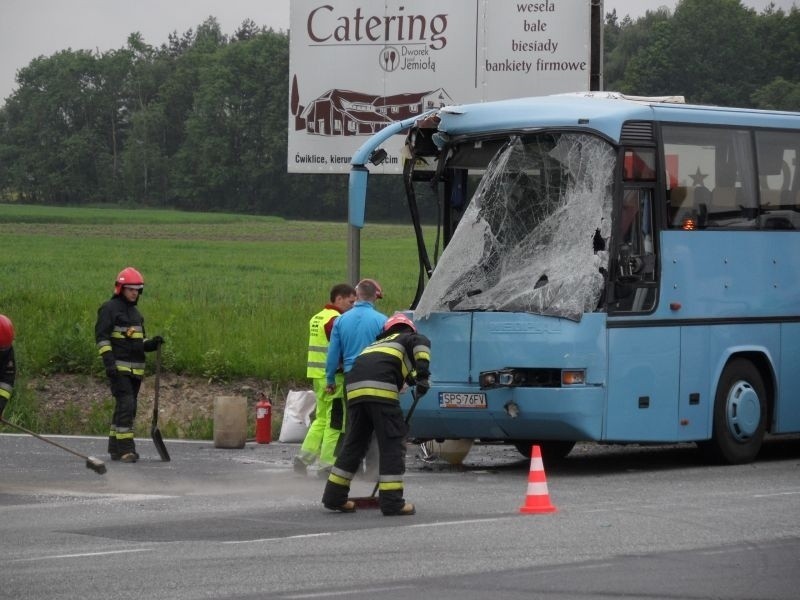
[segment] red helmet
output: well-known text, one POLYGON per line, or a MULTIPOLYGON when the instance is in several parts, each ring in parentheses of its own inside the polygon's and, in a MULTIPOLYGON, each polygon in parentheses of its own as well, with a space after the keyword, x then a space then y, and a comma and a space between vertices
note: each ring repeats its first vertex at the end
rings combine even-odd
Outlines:
POLYGON ((122 287, 134 287, 137 289, 142 290, 144 286, 144 281, 141 273, 132 267, 127 267, 118 274, 115 283, 115 295, 119 295, 121 293, 122 287))
POLYGON ((387 319, 385 323, 383 329, 385 333, 396 326, 403 325, 411 328, 415 332, 417 331, 416 327, 413 321, 405 315, 401 313, 397 313, 387 319))
POLYGON ((14 328, 12 322, 7 316, 0 314, 0 348, 4 349, 9 347, 12 345, 14 338, 14 328))

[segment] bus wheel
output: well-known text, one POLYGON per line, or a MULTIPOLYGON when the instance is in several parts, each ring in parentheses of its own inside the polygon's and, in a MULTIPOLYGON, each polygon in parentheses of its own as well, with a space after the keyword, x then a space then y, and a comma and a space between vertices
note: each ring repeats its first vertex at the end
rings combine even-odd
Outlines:
POLYGON ((720 379, 715 397, 712 439, 700 446, 713 461, 731 464, 741 464, 753 461, 758 453, 762 444, 766 425, 766 392, 761 376, 757 368, 749 360, 738 358, 729 362, 725 368, 720 379))
POLYGON ((516 441, 512 442, 516 448, 524 457, 531 458, 532 448, 533 445, 539 445, 542 453, 543 460, 560 460, 565 458, 574 447, 576 442, 570 441, 546 440, 548 441, 516 441))

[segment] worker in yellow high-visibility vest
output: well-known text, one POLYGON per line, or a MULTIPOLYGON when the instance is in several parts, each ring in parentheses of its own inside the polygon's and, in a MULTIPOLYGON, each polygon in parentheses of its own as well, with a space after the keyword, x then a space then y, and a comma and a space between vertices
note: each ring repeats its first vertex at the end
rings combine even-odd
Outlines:
POLYGON ((294 459, 294 471, 305 475, 307 467, 318 461, 320 477, 326 477, 335 461, 335 454, 340 435, 344 429, 345 413, 343 385, 344 375, 340 367, 336 375, 336 384, 332 392, 326 391, 326 381, 325 368, 331 332, 335 319, 353 306, 356 299, 356 290, 350 284, 337 284, 330 290, 330 302, 310 319, 307 370, 307 376, 312 382, 316 399, 315 418, 306 435, 300 450, 294 459))

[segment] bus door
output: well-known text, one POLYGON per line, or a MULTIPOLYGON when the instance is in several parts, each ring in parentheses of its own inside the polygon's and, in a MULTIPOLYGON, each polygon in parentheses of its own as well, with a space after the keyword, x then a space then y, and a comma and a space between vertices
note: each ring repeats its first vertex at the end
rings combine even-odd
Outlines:
POLYGON ((680 328, 653 324, 648 317, 657 308, 658 292, 658 253, 656 229, 656 185, 655 152, 654 148, 623 149, 623 189, 616 207, 611 247, 613 272, 609 276, 608 319, 608 349, 609 363, 605 439, 611 441, 667 441, 676 439, 678 429, 678 413, 677 404, 681 345, 680 328))

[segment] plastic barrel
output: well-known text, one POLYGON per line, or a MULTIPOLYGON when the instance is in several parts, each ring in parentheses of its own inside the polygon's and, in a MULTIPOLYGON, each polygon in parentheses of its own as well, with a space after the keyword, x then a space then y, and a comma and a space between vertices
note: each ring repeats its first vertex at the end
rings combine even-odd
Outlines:
POLYGON ((214 405, 214 421, 213 425, 214 441, 214 448, 241 448, 245 446, 247 431, 247 403, 246 398, 239 396, 220 396, 215 398, 214 405))

